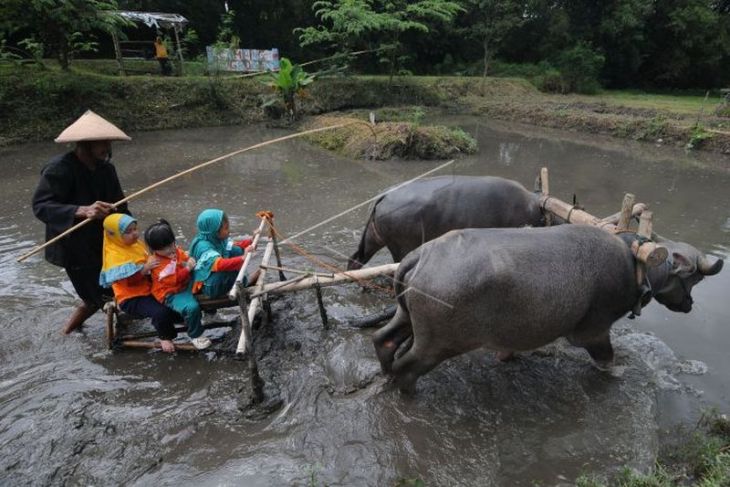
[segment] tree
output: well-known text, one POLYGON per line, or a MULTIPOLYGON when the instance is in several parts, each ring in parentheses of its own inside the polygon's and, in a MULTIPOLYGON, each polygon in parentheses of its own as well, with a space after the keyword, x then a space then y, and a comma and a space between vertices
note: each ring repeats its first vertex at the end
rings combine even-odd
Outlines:
POLYGON ((704 87, 708 88, 723 82, 721 78, 723 60, 727 60, 730 55, 730 45, 728 45, 728 15, 714 8, 711 0, 665 0, 656 4, 655 10, 648 23, 648 37, 651 43, 647 48, 647 58, 642 68, 642 76, 649 83, 681 88, 696 87, 704 87))
POLYGON ((380 49, 388 52, 380 60, 388 64, 391 78, 405 59, 402 41, 402 35, 407 32, 428 33, 432 25, 438 22, 450 22, 463 8, 456 2, 445 0, 321 0, 312 4, 316 15, 322 23, 320 26, 294 29, 300 34, 300 43, 302 47, 313 44, 324 44, 343 53, 365 45, 369 39, 374 38, 380 49))
POLYGON ((3 0, 2 13, 4 17, 3 27, 8 31, 28 30, 37 34, 47 50, 54 51, 63 70, 67 70, 74 53, 83 50, 94 49, 94 44, 87 37, 93 31, 112 32, 131 23, 116 13, 117 5, 116 0, 3 0))
POLYGON ((466 36, 481 43, 483 55, 483 77, 487 76, 490 62, 494 54, 498 50, 505 35, 512 30, 521 26, 525 20, 525 6, 523 1, 519 0, 465 0, 466 6, 466 16, 469 20, 469 27, 463 30, 466 36))

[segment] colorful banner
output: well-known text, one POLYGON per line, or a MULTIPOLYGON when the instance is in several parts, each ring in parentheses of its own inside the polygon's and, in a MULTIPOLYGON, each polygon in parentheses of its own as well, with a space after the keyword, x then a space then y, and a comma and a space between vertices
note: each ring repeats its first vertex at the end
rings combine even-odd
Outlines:
POLYGON ((270 50, 242 49, 237 50, 207 46, 206 50, 209 68, 225 71, 246 72, 275 71, 279 71, 279 54, 278 49, 274 48, 270 50))

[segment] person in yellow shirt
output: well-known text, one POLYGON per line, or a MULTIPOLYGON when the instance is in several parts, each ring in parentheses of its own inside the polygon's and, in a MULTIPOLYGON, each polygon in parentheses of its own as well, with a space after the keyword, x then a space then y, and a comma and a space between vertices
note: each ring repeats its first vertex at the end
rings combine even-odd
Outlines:
POLYGON ((103 264, 98 283, 105 288, 112 287, 118 307, 128 314, 151 318, 159 337, 162 351, 170 353, 175 351, 173 340, 177 334, 174 323, 182 321, 182 317, 168 307, 158 302, 152 294, 152 284, 149 276, 153 269, 159 264, 159 260, 154 258, 150 259, 145 247, 138 241, 139 233, 136 220, 128 215, 114 212, 103 220, 104 233, 103 240, 103 264))
POLYGON ((155 57, 158 61, 160 65, 161 73, 164 76, 168 76, 172 73, 172 69, 169 61, 167 49, 161 37, 157 36, 154 43, 155 51, 155 57))

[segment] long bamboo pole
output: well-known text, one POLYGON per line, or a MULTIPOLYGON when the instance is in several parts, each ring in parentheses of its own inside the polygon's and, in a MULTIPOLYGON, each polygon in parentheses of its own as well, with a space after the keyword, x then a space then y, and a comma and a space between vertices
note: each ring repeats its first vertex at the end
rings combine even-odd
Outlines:
MULTIPOLYGON (((279 142, 304 136, 310 134, 340 128, 357 123, 365 123, 357 121, 358 122, 350 122, 303 131, 263 142, 241 149, 232 152, 200 164, 157 182, 138 191, 114 203, 113 206, 117 206, 137 198, 142 195, 167 183, 221 161, 242 153, 279 142)), ((93 219, 87 218, 42 245, 38 246, 29 252, 17 258, 17 262, 21 262, 52 244, 56 242, 87 224, 93 219)))

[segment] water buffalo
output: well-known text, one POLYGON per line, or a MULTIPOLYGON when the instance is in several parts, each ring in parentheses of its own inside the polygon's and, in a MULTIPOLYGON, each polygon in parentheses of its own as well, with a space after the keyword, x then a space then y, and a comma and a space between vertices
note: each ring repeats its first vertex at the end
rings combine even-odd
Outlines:
MULTIPOLYGON (((609 332, 613 323, 632 309, 643 296, 635 274, 635 259, 624 241, 598 228, 581 225, 561 225, 546 228, 500 229, 469 229, 453 231, 420 247, 404 257, 396 274, 397 312, 393 319, 374 334, 373 340, 383 372, 394 376, 396 385, 403 391, 412 391, 418 378, 448 358, 482 347, 502 352, 523 351, 537 348, 564 336, 574 345, 584 347, 598 365, 609 365, 614 357, 609 332)), ((720 259, 711 265, 703 254, 688 244, 664 241, 670 256, 664 265, 650 269, 647 278, 651 292, 640 305, 646 305, 652 297, 673 311, 688 312, 692 309, 691 288, 706 276, 717 274, 724 263, 720 259)))
POLYGON ((530 192, 517 182, 497 177, 440 176, 419 180, 386 194, 375 203, 363 232, 358 249, 349 259, 347 270, 360 269, 380 248, 387 247, 394 261, 399 262, 407 253, 453 229, 473 228, 544 226, 544 220, 539 201, 539 196, 530 192))

